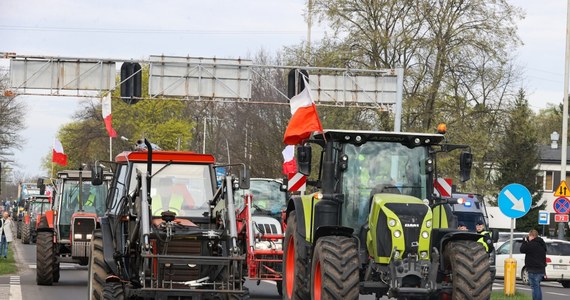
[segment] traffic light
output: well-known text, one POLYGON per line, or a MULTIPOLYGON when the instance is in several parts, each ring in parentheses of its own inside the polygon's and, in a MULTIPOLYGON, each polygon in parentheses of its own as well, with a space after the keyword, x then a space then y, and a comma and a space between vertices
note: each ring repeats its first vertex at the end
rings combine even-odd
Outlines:
POLYGON ((141 65, 138 63, 128 62, 124 62, 121 67, 121 84, 120 89, 121 99, 128 104, 134 104, 141 100, 142 92, 142 76, 141 65))
POLYGON ((293 69, 289 72, 288 77, 288 91, 287 95, 289 99, 293 97, 302 91, 305 87, 304 80, 303 82, 302 76, 304 76, 308 81, 308 73, 306 70, 302 69, 293 69))

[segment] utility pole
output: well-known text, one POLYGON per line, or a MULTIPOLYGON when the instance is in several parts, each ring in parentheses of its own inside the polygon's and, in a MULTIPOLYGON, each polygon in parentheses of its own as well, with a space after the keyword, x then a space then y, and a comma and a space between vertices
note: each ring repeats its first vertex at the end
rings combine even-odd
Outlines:
MULTIPOLYGON (((568 100, 569 86, 570 64, 570 0, 567 0, 567 15, 566 38, 565 63, 564 80, 564 91, 563 114, 562 134, 561 157, 561 180, 566 180, 567 151, 568 127, 568 100)), ((558 238, 563 240, 564 236, 564 231, 565 227, 563 222, 558 223, 558 238)))

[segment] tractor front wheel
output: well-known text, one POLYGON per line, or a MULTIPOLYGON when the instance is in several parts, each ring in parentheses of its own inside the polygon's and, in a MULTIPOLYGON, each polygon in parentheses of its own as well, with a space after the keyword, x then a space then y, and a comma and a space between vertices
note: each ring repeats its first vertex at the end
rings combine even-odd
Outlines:
POLYGON ((308 299, 310 294, 307 286, 308 276, 308 257, 306 248, 303 239, 297 231, 296 211, 292 211, 287 220, 287 226, 284 239, 283 264, 283 293, 283 299, 292 300, 303 300, 308 299))
POLYGON ((490 270, 489 255, 481 244, 475 241, 469 241, 464 240, 460 241, 452 241, 446 246, 445 257, 451 268, 452 288, 452 299, 469 300, 490 299, 492 288, 492 280, 490 270))
POLYGON ((102 292, 103 294, 103 298, 101 299, 108 300, 123 300, 125 299, 123 286, 121 283, 117 282, 108 282, 104 284, 102 292))
POLYGON ((56 262, 56 256, 54 244, 53 239, 53 233, 48 231, 43 232, 38 232, 36 250, 36 269, 36 281, 38 285, 52 285, 54 281, 54 266, 56 262))
POLYGON ((359 260, 357 250, 357 246, 353 238, 341 236, 326 236, 318 239, 314 252, 312 263, 312 268, 311 299, 315 300, 330 299, 359 299, 359 260))
MULTIPOLYGON (((88 265, 88 299, 108 299, 103 296, 109 294, 113 288, 117 290, 111 294, 119 292, 119 288, 115 285, 110 285, 107 287, 105 281, 109 273, 109 269, 104 261, 103 246, 102 234, 100 229, 96 229, 93 233, 90 245, 91 249, 91 253, 88 265), (103 291, 107 289, 107 294, 103 291)), ((122 292, 122 285, 121 290, 122 292)))
POLYGON ((30 224, 28 223, 23 223, 21 228, 22 232, 21 235, 21 240, 23 244, 30 244, 31 238, 31 233, 30 224))

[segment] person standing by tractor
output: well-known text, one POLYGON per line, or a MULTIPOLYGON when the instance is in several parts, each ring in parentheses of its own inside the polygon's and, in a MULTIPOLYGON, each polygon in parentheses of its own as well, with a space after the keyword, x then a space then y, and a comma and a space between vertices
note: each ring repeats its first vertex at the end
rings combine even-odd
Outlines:
POLYGON ((489 247, 486 241, 486 239, 489 240, 491 239, 491 235, 492 233, 486 230, 483 220, 480 220, 476 222, 476 232, 484 236, 477 241, 483 245, 487 252, 489 252, 489 247))
POLYGON ((2 257, 6 259, 8 254, 8 249, 9 243, 13 241, 12 226, 11 220, 7 211, 3 211, 3 217, 1 220, 1 225, 0 229, 1 233, 0 248, 0 257, 2 257))
POLYGON ((533 300, 541 300, 542 298, 540 283, 544 277, 546 264, 546 254, 547 248, 543 239, 538 236, 538 231, 533 229, 529 232, 528 237, 525 237, 520 248, 521 253, 525 253, 525 266, 528 272, 529 283, 532 289, 532 296, 533 300))

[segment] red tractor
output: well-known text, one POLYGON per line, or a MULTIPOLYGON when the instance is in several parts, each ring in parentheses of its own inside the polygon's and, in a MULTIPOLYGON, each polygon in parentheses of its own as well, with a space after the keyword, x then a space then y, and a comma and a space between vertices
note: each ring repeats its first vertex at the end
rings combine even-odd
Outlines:
POLYGON ((246 276, 252 280, 257 280, 258 284, 262 280, 275 281, 278 293, 282 295, 282 258, 283 254, 282 247, 285 229, 282 220, 282 214, 286 207, 287 199, 286 187, 279 180, 260 178, 251 178, 250 183, 250 189, 237 191, 236 204, 238 208, 237 220, 238 224, 238 231, 242 248, 247 249, 247 265, 246 276))
POLYGON ((102 176, 104 184, 92 185, 91 180, 91 171, 86 171, 81 170, 65 170, 57 173, 57 178, 51 209, 45 211, 40 220, 37 228, 36 281, 38 285, 51 285, 59 280, 59 269, 60 263, 74 263, 85 266, 88 262, 90 247, 90 241, 94 230, 99 227, 99 218, 104 214, 106 205, 105 201, 108 190, 107 182, 112 178, 112 173, 106 173, 102 176))
POLYGON ((37 235, 37 229, 41 217, 46 211, 50 209, 51 205, 51 201, 50 196, 46 195, 32 195, 26 202, 22 224, 19 229, 22 243, 25 244, 35 243, 37 235))

